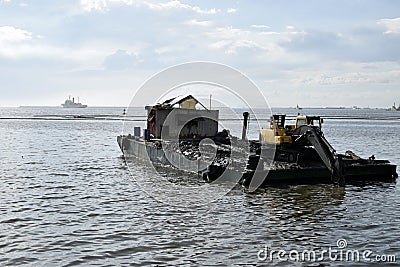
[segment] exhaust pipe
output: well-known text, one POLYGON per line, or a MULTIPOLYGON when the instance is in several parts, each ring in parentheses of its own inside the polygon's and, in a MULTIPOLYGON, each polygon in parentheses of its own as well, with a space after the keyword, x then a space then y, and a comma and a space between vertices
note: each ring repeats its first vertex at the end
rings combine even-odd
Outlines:
POLYGON ((244 112, 243 115, 244 119, 243 123, 242 136, 242 140, 246 140, 247 130, 248 124, 249 112, 244 112))

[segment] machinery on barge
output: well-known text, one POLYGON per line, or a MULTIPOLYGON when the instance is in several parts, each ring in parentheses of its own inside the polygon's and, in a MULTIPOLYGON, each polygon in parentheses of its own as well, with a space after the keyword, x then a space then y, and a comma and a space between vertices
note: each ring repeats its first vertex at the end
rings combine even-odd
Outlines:
POLYGON ((346 182, 371 180, 390 181, 395 180, 398 176, 396 172, 396 166, 391 164, 388 160, 377 160, 374 155, 365 160, 349 150, 344 154, 337 153, 337 152, 325 137, 322 129, 323 119, 319 116, 312 116, 298 115, 294 125, 285 125, 286 115, 280 114, 271 116, 270 125, 265 129, 260 130, 260 135, 259 142, 255 142, 257 148, 255 154, 249 158, 250 166, 244 176, 242 183, 248 185, 254 172, 259 171, 254 167, 258 161, 267 161, 259 151, 263 149, 270 149, 269 146, 275 145, 275 153, 272 162, 277 164, 281 167, 273 168, 267 173, 265 183, 278 182, 282 180, 286 180, 295 181, 300 183, 315 182, 331 182, 340 186, 344 186, 346 182))
POLYGON ((310 116, 298 115, 294 125, 286 125, 286 115, 278 114, 271 116, 269 125, 259 133, 259 140, 246 140, 246 135, 249 113, 245 112, 244 117, 242 140, 230 135, 228 130, 218 131, 219 110, 209 110, 192 96, 188 95, 167 100, 162 103, 146 107, 147 113, 147 125, 141 138, 140 130, 136 128, 133 135, 124 135, 118 136, 117 141, 124 156, 134 156, 199 174, 207 181, 213 181, 219 179, 222 175, 236 177, 233 181, 248 187, 254 177, 263 177, 260 186, 275 183, 332 183, 342 186, 349 182, 370 180, 387 181, 394 181, 397 177, 396 166, 385 160, 378 160, 373 156, 367 159, 360 158, 349 150, 344 154, 338 153, 326 139, 322 130, 323 119, 319 116, 310 116), (197 104, 201 105, 204 109, 196 109, 197 104), (204 145, 204 140, 213 141, 204 145), (232 157, 233 152, 241 157, 232 157))

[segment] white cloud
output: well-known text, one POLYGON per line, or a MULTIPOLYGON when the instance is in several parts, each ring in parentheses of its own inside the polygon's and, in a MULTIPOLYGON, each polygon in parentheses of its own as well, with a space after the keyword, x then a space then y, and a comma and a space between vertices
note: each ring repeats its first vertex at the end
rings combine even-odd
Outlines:
POLYGON ((267 31, 269 32, 264 31, 259 33, 261 35, 279 35, 282 33, 271 31, 267 31))
MULTIPOLYGON (((230 27, 218 27, 206 33, 206 35, 209 39, 209 43, 208 47, 212 49, 221 49, 227 54, 238 54, 240 49, 257 49, 259 54, 255 53, 259 57, 265 57, 269 60, 275 60, 286 55, 285 49, 282 47, 282 43, 291 42, 294 32, 286 31, 281 32, 269 31, 258 31, 257 29, 263 29, 269 27, 265 25, 253 25, 251 26, 257 30, 249 30, 230 27)), ((304 32, 295 32, 298 34, 307 34, 304 32)))
MULTIPOLYGON (((18 6, 23 7, 27 7, 28 5, 28 4, 24 2, 20 2, 19 4, 18 2, 18 6)), ((0 0, 0 4, 3 3, 8 4, 12 2, 11 0, 0 0)))
POLYGON ((166 10, 179 9, 186 10, 190 10, 197 13, 202 14, 215 14, 220 11, 215 9, 216 8, 210 9, 201 9, 200 7, 196 6, 192 6, 188 4, 181 3, 181 2, 177 0, 173 0, 165 3, 157 3, 143 2, 144 5, 153 10, 160 10, 158 11, 166 10))
POLYGON ((89 12, 93 10, 98 11, 105 11, 107 8, 107 1, 105 0, 81 0, 80 3, 82 7, 84 10, 85 11, 89 12))
POLYGON ((184 24, 188 25, 199 26, 211 26, 213 24, 212 21, 206 21, 208 20, 202 21, 201 21, 193 19, 193 20, 186 21, 184 24))
POLYGON ((378 74, 371 74, 356 72, 354 73, 345 73, 330 75, 332 74, 321 74, 318 76, 308 77, 301 80, 305 84, 311 84, 328 85, 332 85, 355 84, 359 84, 377 82, 384 83, 388 81, 381 76, 383 75, 379 75, 380 81, 376 81, 374 77, 378 74))
POLYGON ((392 19, 382 19, 377 21, 377 24, 380 25, 384 26, 386 29, 385 34, 400 34, 400 18, 396 18, 392 19))
POLYGON ((208 35, 210 37, 222 39, 229 39, 238 38, 238 37, 247 35, 251 32, 250 31, 242 30, 243 29, 233 28, 232 26, 229 26, 225 27, 219 27, 205 34, 208 35))
POLYGON ((269 29, 270 27, 266 25, 258 25, 254 24, 250 26, 253 28, 262 29, 269 29))
POLYGON ((238 54, 240 49, 255 49, 260 51, 256 54, 259 56, 264 53, 274 53, 275 56, 281 55, 283 51, 281 47, 277 43, 266 38, 262 38, 262 34, 261 36, 260 33, 229 27, 223 28, 218 28, 211 32, 206 34, 216 41, 210 43, 208 47, 212 49, 217 49, 224 50, 224 54, 229 54, 231 55, 238 54), (259 52, 263 52, 260 54, 259 52))
MULTIPOLYGON (((56 46, 46 43, 47 39, 40 35, 35 35, 28 31, 9 26, 2 26, 0 29, 0 58, 5 59, 14 59, 43 62, 47 62, 52 65, 55 61, 61 67, 69 66, 66 68, 83 69, 98 68, 102 63, 105 54, 109 53, 113 50, 108 46, 103 46, 92 43, 88 43, 87 46, 83 46, 78 49, 75 48, 61 47, 56 46)), ((43 64, 41 67, 45 68, 43 64)))
POLYGON ((292 31, 296 28, 295 27, 291 25, 287 25, 289 26, 286 26, 286 28, 288 31, 292 31))
POLYGON ((221 45, 222 43, 219 44, 220 48, 222 48, 226 49, 225 52, 227 54, 238 54, 238 50, 241 48, 255 49, 264 50, 268 50, 267 48, 254 41, 250 40, 242 39, 238 39, 240 40, 236 40, 229 42, 229 41, 224 43, 224 45, 221 45))
POLYGON ((106 57, 103 64, 108 69, 117 70, 121 70, 130 69, 136 66, 136 65, 141 60, 139 60, 137 52, 128 51, 119 49, 112 54, 106 57))
POLYGON ((138 7, 145 7, 151 10, 159 11, 174 10, 189 10, 196 13, 201 14, 215 14, 221 11, 214 8, 210 9, 203 9, 198 6, 194 6, 180 2, 179 0, 174 0, 166 2, 156 3, 151 2, 144 0, 80 0, 80 4, 85 12, 89 12, 93 11, 104 12, 108 11, 112 5, 134 5, 138 7))
POLYGON ((110 5, 113 4, 119 4, 132 5, 134 1, 130 0, 80 0, 81 7, 82 7, 84 11, 88 12, 95 11, 104 12, 108 10, 110 5))
POLYGON ((20 29, 10 26, 4 26, 0 27, 0 42, 19 42, 28 40, 32 39, 32 33, 28 31, 20 29))
POLYGON ((330 62, 322 69, 317 68, 298 70, 292 72, 292 81, 297 84, 312 85, 312 86, 327 85, 360 85, 383 84, 396 83, 400 82, 400 70, 396 69, 396 63, 386 62, 363 63, 345 62, 330 62))
POLYGON ((228 8, 227 11, 227 13, 236 13, 237 11, 237 9, 233 8, 228 8))

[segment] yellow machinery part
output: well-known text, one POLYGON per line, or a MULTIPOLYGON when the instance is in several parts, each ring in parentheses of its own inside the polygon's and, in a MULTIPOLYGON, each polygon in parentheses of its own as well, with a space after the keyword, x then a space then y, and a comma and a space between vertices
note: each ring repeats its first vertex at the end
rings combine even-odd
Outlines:
POLYGON ((286 136, 286 130, 284 129, 277 129, 272 128, 268 129, 264 129, 260 130, 260 141, 263 143, 275 143, 279 144, 286 143, 291 143, 292 141, 292 137, 290 136, 286 136))

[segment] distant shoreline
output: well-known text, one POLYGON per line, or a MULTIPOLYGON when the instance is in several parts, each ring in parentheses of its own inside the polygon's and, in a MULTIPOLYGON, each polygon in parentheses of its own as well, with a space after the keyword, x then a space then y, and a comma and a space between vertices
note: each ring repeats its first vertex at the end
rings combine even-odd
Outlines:
MULTIPOLYGON (((61 106, 32 106, 29 105, 25 106, 14 106, 5 107, 7 106, 1 107, 0 105, 0 108, 64 108, 61 106)), ((302 110, 307 109, 330 109, 339 110, 343 109, 346 110, 351 109, 355 109, 352 107, 336 107, 332 106, 334 107, 302 107, 301 111, 302 110)), ((92 108, 120 108, 125 109, 130 107, 128 106, 88 106, 87 108, 91 109, 92 108)), ((390 109, 387 107, 360 107, 356 109, 364 110, 363 109, 381 110, 390 109)), ((289 109, 298 110, 294 107, 290 107, 292 106, 287 107, 277 106, 276 107, 272 107, 272 109, 289 109)), ((225 108, 227 107, 213 107, 213 109, 218 109, 225 108)), ((245 109, 245 107, 235 107, 235 109, 245 109)), ((265 107, 263 107, 255 107, 252 109, 261 109, 265 107)), ((138 106, 133 108, 144 108, 138 106)))

